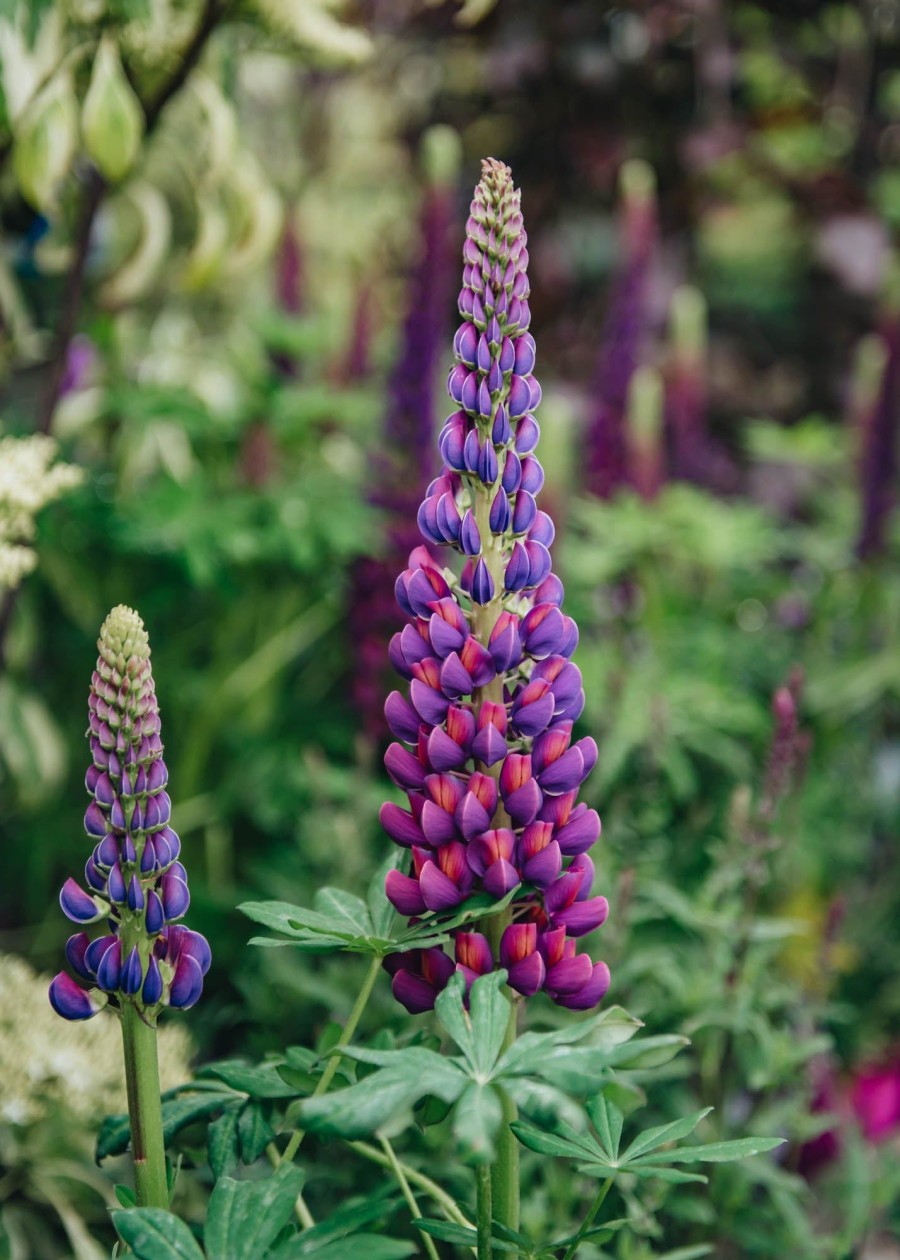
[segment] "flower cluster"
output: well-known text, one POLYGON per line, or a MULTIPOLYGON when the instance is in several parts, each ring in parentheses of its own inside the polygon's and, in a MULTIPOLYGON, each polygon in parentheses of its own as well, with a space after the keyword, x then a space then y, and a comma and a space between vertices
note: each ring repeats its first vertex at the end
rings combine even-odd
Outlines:
POLYGON ((551 569, 552 521, 535 503, 544 475, 535 453, 540 430, 533 414, 540 398, 529 319, 526 239, 517 192, 506 165, 486 160, 468 218, 458 332, 448 390, 458 408, 447 421, 438 440, 444 471, 429 487, 417 518, 427 543, 452 547, 465 558, 460 578, 438 565, 424 545, 416 548, 396 584, 396 598, 410 622, 390 643, 390 661, 409 684, 408 698, 396 690, 388 698, 384 713, 395 737, 384 761, 392 779, 408 793, 409 811, 388 802, 381 809, 381 822, 392 839, 411 850, 409 872, 390 871, 385 891, 404 916, 450 911, 478 890, 499 899, 515 893, 503 929, 493 944, 483 932, 455 931, 453 958, 437 947, 389 958, 394 994, 411 1012, 429 1009, 455 969, 471 979, 502 965, 511 987, 526 997, 543 989, 560 1005, 582 1010, 596 1005, 609 986, 608 968, 576 952, 576 939, 602 925, 608 913, 606 898, 592 895, 593 867, 587 852, 601 831, 597 813, 577 801, 578 789, 598 758, 593 739, 572 740, 573 725, 585 704, 580 672, 570 659, 578 639, 577 626, 561 611, 562 585, 551 569))
POLYGON ((61 971, 50 984, 50 1000, 57 1013, 68 1019, 87 1019, 108 1004, 134 1003, 152 1019, 162 1004, 188 1008, 198 1000, 211 957, 206 938, 180 924, 190 901, 185 869, 179 860, 180 840, 170 825, 171 812, 148 638, 141 619, 132 609, 118 605, 105 620, 98 640, 99 656, 89 692, 89 736, 93 760, 85 780, 91 799, 85 815, 85 830, 95 847, 85 866, 86 890, 70 877, 60 892, 60 905, 68 918, 82 926, 106 920, 107 932, 93 940, 84 930, 68 938, 65 955, 78 980, 61 971))
POLYGON ((16 588, 20 582, 36 565, 37 557, 30 544, 35 532, 35 517, 40 510, 80 483, 84 477, 81 470, 74 466, 55 462, 57 443, 46 435, 34 434, 23 438, 8 436, 0 438, 0 592, 16 588))

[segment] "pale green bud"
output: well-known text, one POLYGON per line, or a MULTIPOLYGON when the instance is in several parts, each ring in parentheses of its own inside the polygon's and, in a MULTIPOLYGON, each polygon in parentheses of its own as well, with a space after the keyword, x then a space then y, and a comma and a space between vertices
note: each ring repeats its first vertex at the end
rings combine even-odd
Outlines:
POLYGON ((628 394, 627 416, 629 429, 638 445, 645 447, 655 446, 660 439, 662 427, 664 390, 661 374, 655 367, 645 365, 637 368, 632 377, 628 394))
POLYGON ((677 354, 689 359, 700 358, 705 354, 707 341, 707 305, 704 295, 695 287, 688 285, 681 285, 675 291, 672 297, 670 313, 670 325, 671 337, 677 354))
POLYGON ((73 85, 69 74, 58 74, 25 111, 14 138, 13 165, 16 178, 25 199, 36 209, 43 210, 53 207, 57 187, 68 172, 77 147, 77 112, 73 85))
POLYGON ((143 113, 139 102, 124 73, 116 46, 110 38, 104 38, 99 47, 93 65, 91 80, 82 111, 82 132, 86 151, 104 177, 113 184, 123 179, 132 168, 139 152, 144 125, 143 113))

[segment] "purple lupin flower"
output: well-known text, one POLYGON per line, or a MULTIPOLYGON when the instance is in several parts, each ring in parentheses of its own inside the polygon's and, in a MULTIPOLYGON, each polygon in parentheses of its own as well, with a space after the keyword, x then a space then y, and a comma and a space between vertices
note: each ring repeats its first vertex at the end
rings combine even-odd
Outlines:
POLYGON ((609 985, 608 967, 576 952, 576 939, 602 925, 608 913, 607 899, 592 895, 593 867, 586 853, 601 832, 598 814, 577 801, 578 789, 598 757, 593 738, 571 738, 584 703, 580 672, 570 659, 578 640, 577 626, 561 610, 563 587, 551 568, 552 521, 536 504, 544 474, 534 452, 540 432, 533 413, 540 399, 529 313, 528 255, 518 193, 506 165, 488 158, 468 216, 458 331, 448 390, 457 407, 438 438, 443 467, 418 510, 418 523, 427 544, 459 551, 463 559, 460 577, 439 566, 426 546, 415 547, 394 591, 409 624, 391 640, 390 660, 409 684, 408 696, 395 690, 384 705, 387 722, 397 740, 384 757, 388 773, 407 794, 409 810, 387 802, 379 815, 388 835, 411 853, 409 866, 387 875, 386 894, 397 910, 408 917, 453 910, 476 891, 500 899, 514 892, 508 923, 493 945, 482 932, 455 932, 453 959, 441 949, 394 956, 389 963, 395 996, 412 1012, 429 1009, 455 968, 469 979, 502 966, 513 989, 527 997, 543 989, 559 1004, 580 1010, 596 1005, 609 985))
POLYGON ((60 892, 60 908, 81 930, 69 938, 64 952, 75 977, 61 971, 50 984, 50 1001, 58 1014, 71 1020, 88 1019, 108 1003, 119 1009, 130 1003, 152 1024, 161 1006, 188 1007, 198 1000, 211 957, 206 938, 180 924, 190 902, 185 868, 179 860, 181 841, 171 826, 171 809, 147 632, 138 614, 120 605, 107 616, 98 639, 99 656, 89 692, 89 736, 92 759, 85 781, 91 800, 85 813, 85 828, 93 849, 84 867, 85 888, 70 877, 60 892), (84 927, 102 924, 102 934, 92 939, 84 927))
POLYGON ((385 650, 395 623, 395 607, 390 591, 394 576, 420 538, 415 521, 419 488, 430 479, 434 466, 434 439, 437 427, 436 390, 440 360, 452 310, 456 252, 451 233, 456 207, 457 138, 445 128, 434 128, 425 139, 429 180, 420 211, 419 254, 409 278, 406 312, 400 338, 400 350, 389 379, 382 448, 372 470, 370 501, 383 512, 387 546, 385 555, 361 559, 354 572, 351 625, 356 645, 353 696, 367 733, 376 741, 386 734, 382 706, 385 650))
POLYGON ((587 489, 602 498, 611 498, 628 480, 625 422, 629 385, 640 358, 641 344, 645 335, 648 280, 657 238, 657 218, 654 173, 645 162, 635 160, 624 163, 621 174, 622 210, 621 227, 624 262, 613 283, 603 330, 593 393, 594 411, 587 433, 587 489))

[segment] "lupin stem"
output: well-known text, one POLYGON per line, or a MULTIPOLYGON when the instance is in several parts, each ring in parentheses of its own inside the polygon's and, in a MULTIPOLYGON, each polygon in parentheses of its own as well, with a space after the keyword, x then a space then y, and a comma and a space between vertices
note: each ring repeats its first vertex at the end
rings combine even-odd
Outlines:
MULTIPOLYGON (((492 1184, 493 1213, 496 1219, 512 1230, 518 1230, 520 1214, 519 1144, 510 1126, 517 1118, 517 1107, 504 1088, 497 1090, 500 1098, 502 1119, 497 1139, 497 1155, 491 1170, 492 1184)), ((504 1053, 516 1039, 516 1006, 511 1000, 509 1020, 503 1047, 504 1053)))
POLYGON ((128 1107, 130 1120, 137 1206, 142 1207, 168 1208, 169 1199, 163 1131, 158 1062, 157 1029, 146 1023, 134 1002, 124 1002, 121 1017, 125 1062, 128 1107))
POLYGON ((477 1260, 492 1260, 492 1174, 490 1165, 480 1165, 476 1170, 477 1206, 477 1260))
MULTIPOLYGON (((348 1044, 353 1036, 370 997, 376 980, 381 969, 381 956, 374 956, 346 1024, 335 1045, 335 1049, 339 1049, 348 1044)), ((327 1091, 340 1063, 340 1055, 334 1052, 322 1074, 311 1097, 318 1097, 327 1091)), ((298 1128, 294 1132, 281 1157, 279 1164, 292 1161, 305 1137, 305 1130, 298 1128)))

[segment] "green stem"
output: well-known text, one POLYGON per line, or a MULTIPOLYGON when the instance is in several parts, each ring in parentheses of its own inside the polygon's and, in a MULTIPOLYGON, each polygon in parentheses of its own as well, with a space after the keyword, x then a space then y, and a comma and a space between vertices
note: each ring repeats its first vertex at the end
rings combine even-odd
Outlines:
MULTIPOLYGON (((355 1032, 370 997, 381 967, 381 956, 374 956, 344 1028, 336 1043, 335 1050, 348 1044, 355 1032)), ((341 1056, 333 1052, 311 1096, 317 1097, 327 1092, 339 1065, 341 1056)), ((305 1131, 299 1128, 294 1131, 279 1163, 290 1162, 294 1158, 305 1137, 305 1131)))
MULTIPOLYGON (((459 1208, 453 1198, 436 1183, 418 1170, 398 1160, 398 1164, 407 1180, 429 1195, 440 1208, 448 1219, 464 1228, 474 1228, 471 1222, 459 1208)), ((348 1147, 366 1159, 385 1168, 392 1168, 391 1164, 387 1157, 370 1144, 359 1141, 348 1141, 348 1147)))
POLYGON ((121 1011, 127 1095, 135 1178, 136 1200, 139 1207, 169 1208, 169 1199, 163 1131, 158 1062, 157 1029, 145 1022, 134 1002, 126 1001, 121 1011))
POLYGON ((564 1255, 563 1260, 573 1260, 581 1242, 590 1229, 614 1181, 614 1177, 610 1177, 601 1186, 593 1202, 581 1227, 564 1255))
MULTIPOLYGON (((517 1118, 517 1107, 504 1088, 496 1087, 501 1105, 501 1123, 497 1139, 497 1154, 491 1170, 492 1184, 493 1213, 495 1218, 514 1231, 519 1230, 520 1214, 519 1144, 510 1126, 517 1118)), ((505 1053, 514 1043, 517 1035, 517 1009, 514 999, 510 998, 509 1018, 501 1053, 505 1053)), ((505 913, 488 920, 491 942, 496 958, 499 954, 499 937, 506 926, 505 922, 496 925, 496 920, 506 920, 505 913), (497 944, 493 939, 497 935, 497 944)))
POLYGON ((492 1186, 491 1165, 479 1165, 476 1171, 477 1205, 477 1260, 492 1260, 492 1186))
MULTIPOLYGON (((380 1142, 409 1208, 412 1219, 414 1223, 421 1220, 422 1216, 411 1188, 389 1140, 381 1135, 380 1142)), ((433 1239, 425 1231, 420 1231, 424 1247, 431 1260, 440 1260, 433 1239)))

